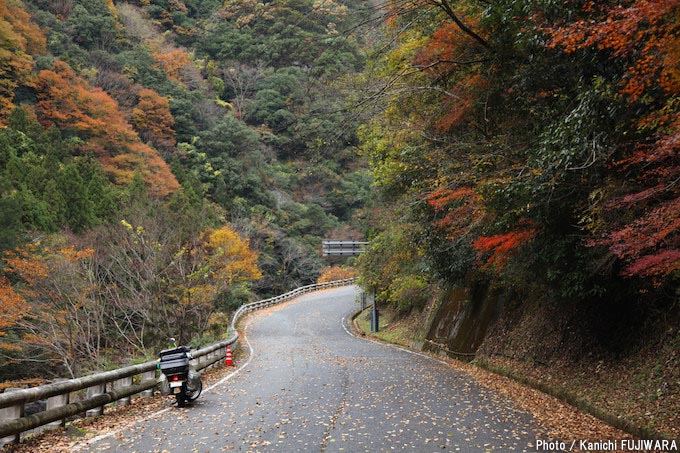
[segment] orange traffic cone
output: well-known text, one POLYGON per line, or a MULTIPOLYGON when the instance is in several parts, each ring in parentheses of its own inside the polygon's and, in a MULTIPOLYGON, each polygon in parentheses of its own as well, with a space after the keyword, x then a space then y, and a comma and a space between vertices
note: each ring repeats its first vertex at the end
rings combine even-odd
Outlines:
POLYGON ((232 356, 231 345, 227 345, 225 361, 225 366, 234 366, 233 358, 232 356))

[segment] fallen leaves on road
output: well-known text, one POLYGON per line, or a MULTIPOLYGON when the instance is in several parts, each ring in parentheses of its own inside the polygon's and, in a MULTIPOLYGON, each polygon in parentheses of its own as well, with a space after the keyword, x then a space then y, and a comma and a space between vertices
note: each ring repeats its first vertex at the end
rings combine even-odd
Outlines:
POLYGON ((523 385, 509 378, 495 374, 469 364, 456 361, 452 359, 447 361, 452 366, 472 376, 483 386, 503 394, 513 399, 518 406, 531 413, 540 423, 548 428, 552 438, 570 441, 574 439, 595 439, 599 440, 633 438, 630 434, 617 429, 594 417, 581 411, 580 410, 538 390, 523 385))
MULTIPOLYGON (((135 398, 131 406, 118 406, 106 407, 104 416, 76 419, 65 428, 47 431, 27 438, 17 445, 9 445, 0 451, 4 453, 57 453, 74 451, 78 445, 94 437, 128 428, 141 419, 168 407, 174 403, 174 397, 155 396, 150 398, 135 398)), ((234 370, 230 367, 222 367, 206 371, 202 377, 204 386, 217 381, 234 370)))

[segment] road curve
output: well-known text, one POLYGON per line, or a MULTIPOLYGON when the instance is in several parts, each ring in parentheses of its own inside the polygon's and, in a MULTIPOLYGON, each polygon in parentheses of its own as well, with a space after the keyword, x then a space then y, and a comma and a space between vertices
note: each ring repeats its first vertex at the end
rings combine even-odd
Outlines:
POLYGON ((534 441, 544 433, 530 415, 514 407, 508 399, 478 385, 469 377, 436 360, 386 345, 352 337, 343 324, 356 307, 357 288, 346 287, 306 295, 267 314, 257 315, 247 325, 247 341, 252 349, 248 364, 228 381, 205 392, 190 408, 171 408, 127 430, 91 443, 79 451, 197 452, 246 451, 376 452, 396 450, 420 452, 451 451, 534 451, 534 441))

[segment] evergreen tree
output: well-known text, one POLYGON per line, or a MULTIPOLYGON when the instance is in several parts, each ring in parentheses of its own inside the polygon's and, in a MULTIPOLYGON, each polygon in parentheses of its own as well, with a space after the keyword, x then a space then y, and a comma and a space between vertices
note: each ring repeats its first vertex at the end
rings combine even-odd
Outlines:
POLYGON ((89 197, 87 187, 82 178, 77 168, 74 164, 69 164, 64 169, 59 176, 57 182, 59 192, 63 194, 65 202, 65 218, 66 222, 73 232, 79 233, 83 231, 94 224, 95 217, 94 212, 94 207, 89 197))

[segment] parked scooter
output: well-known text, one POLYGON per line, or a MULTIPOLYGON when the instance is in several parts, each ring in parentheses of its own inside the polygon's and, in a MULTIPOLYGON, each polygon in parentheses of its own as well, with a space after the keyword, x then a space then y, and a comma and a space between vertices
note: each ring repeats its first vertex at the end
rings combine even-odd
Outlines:
MULTIPOLYGON (((184 406, 186 402, 191 402, 197 399, 202 391, 202 384, 200 376, 190 363, 191 357, 191 348, 187 346, 179 346, 160 351, 160 360, 158 366, 162 372, 160 386, 162 394, 167 395, 171 394, 175 396, 178 407, 184 406)), ((176 341, 170 338, 171 345, 176 341)))

